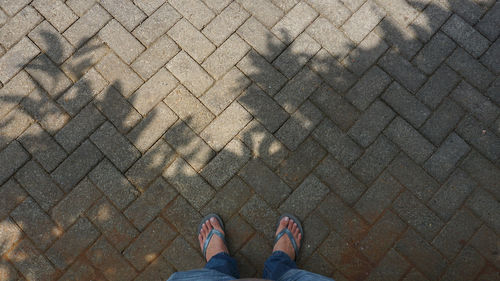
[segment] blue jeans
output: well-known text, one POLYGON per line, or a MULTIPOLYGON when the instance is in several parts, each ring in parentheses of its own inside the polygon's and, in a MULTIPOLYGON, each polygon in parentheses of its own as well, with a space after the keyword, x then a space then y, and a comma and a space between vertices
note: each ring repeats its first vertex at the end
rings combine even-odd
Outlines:
MULTIPOLYGON (((204 269, 193 270, 182 272, 175 272, 167 281, 186 281, 190 280, 209 281, 227 281, 234 280, 239 278, 239 273, 236 260, 225 253, 219 253, 211 258, 204 269)), ((263 278, 268 280, 289 281, 332 281, 334 280, 314 273, 303 270, 298 270, 295 262, 285 253, 280 251, 276 251, 265 262, 263 273, 263 278)))

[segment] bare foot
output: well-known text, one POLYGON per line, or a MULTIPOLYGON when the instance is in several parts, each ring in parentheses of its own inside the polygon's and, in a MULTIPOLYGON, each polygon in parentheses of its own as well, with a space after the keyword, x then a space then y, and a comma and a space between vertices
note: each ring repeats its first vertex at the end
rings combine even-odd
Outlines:
MULTIPOLYGON (((297 244, 297 247, 300 248, 300 244, 302 236, 299 229, 297 225, 293 220, 288 217, 283 217, 280 222, 276 232, 276 236, 280 232, 286 227, 290 230, 297 244)), ((286 253, 293 261, 295 258, 295 251, 290 240, 289 236, 285 234, 278 241, 273 248, 273 252, 278 251, 282 251, 286 253)))
MULTIPOLYGON (((222 252, 229 253, 227 248, 222 239, 217 235, 213 234, 206 251, 206 258, 207 262, 215 255, 222 252)), ((210 231, 214 228, 219 231, 224 235, 225 234, 220 225, 218 221, 215 217, 212 217, 203 224, 200 233, 198 237, 200 243, 200 247, 203 251, 203 246, 208 235, 210 231)))

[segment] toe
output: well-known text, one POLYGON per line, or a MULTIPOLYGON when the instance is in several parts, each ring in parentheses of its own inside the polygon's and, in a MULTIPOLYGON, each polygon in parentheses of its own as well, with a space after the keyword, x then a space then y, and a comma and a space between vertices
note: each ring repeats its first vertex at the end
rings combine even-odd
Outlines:
POLYGON ((222 227, 220 225, 218 221, 215 217, 212 217, 210 220, 211 227, 223 233, 222 227))

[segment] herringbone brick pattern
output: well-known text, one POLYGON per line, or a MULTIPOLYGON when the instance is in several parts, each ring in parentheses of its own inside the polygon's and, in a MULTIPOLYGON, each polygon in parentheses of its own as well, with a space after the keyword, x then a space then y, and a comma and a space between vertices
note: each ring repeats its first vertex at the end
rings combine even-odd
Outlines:
POLYGON ((500 280, 500 19, 500 3, 492 0, 51 0, 0 0, 0 280, 165 280, 172 272, 200 267, 204 264, 196 237, 196 226, 204 213, 217 212, 225 219, 231 253, 238 259, 243 277, 259 276, 263 262, 269 254, 276 220, 281 212, 293 212, 303 221, 305 232, 299 266, 340 280, 500 280))

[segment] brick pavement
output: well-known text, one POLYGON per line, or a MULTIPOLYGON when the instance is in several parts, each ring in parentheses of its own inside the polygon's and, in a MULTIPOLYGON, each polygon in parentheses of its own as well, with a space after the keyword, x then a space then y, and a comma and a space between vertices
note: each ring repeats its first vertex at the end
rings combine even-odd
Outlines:
POLYGON ((215 211, 226 221, 229 245, 245 277, 260 275, 263 262, 270 251, 275 222, 281 212, 293 212, 302 219, 306 234, 299 262, 300 267, 342 280, 500 280, 500 2, 491 0, 17 0, 0 0, 0 280, 165 280, 172 272, 203 266, 194 228, 204 214, 215 211))

